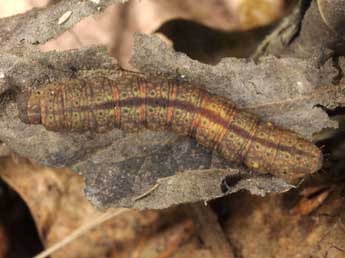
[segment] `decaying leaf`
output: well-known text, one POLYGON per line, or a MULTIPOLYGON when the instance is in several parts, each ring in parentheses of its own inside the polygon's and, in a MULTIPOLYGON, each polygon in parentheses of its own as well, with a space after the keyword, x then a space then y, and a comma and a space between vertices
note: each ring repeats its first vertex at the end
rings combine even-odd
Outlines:
MULTIPOLYGON (((37 162, 51 166, 67 166, 82 173, 86 178, 86 193, 93 203, 99 206, 132 206, 136 197, 140 196, 153 187, 159 178, 174 176, 178 172, 189 170, 199 171, 213 167, 223 168, 232 166, 210 155, 210 152, 199 146, 192 139, 180 138, 173 134, 148 131, 131 134, 116 129, 105 134, 71 134, 46 131, 42 126, 25 125, 18 119, 15 104, 10 102, 3 112, 3 118, 0 122, 0 139, 18 153, 37 162)), ((315 105, 334 106, 341 106, 344 102, 343 86, 330 86, 331 78, 326 76, 331 68, 321 71, 309 66, 307 60, 266 58, 257 64, 243 59, 227 59, 215 66, 202 64, 165 47, 157 37, 136 36, 136 53, 133 59, 138 68, 149 73, 159 72, 163 75, 189 81, 206 88, 211 92, 227 97, 236 103, 238 107, 247 109, 265 120, 270 120, 281 126, 298 132, 308 138, 325 127, 336 126, 336 122, 330 120, 325 112, 315 105), (324 75, 323 79, 319 81, 320 75, 324 75)), ((100 74, 111 77, 117 76, 118 70, 111 58, 92 50, 83 52, 69 51, 61 55, 60 66, 64 62, 73 62, 68 53, 78 56, 79 64, 73 76, 90 76, 100 74), (103 69, 91 70, 99 65, 99 59, 106 64, 103 69)), ((174 196, 163 201, 150 202, 155 208, 164 207, 183 202, 196 201, 195 195, 207 200, 220 196, 218 191, 216 195, 196 195, 192 192, 177 202, 174 196)), ((203 183, 205 189, 220 189, 224 174, 216 173, 213 181, 203 183)), ((49 62, 55 61, 47 61, 41 66, 48 67, 47 74, 66 76, 70 71, 53 69, 49 62)), ((150 204, 145 205, 146 198, 142 198, 140 207, 150 208, 150 204)), ((45 58, 49 60, 50 53, 44 53, 45 58)), ((9 69, 7 74, 11 75, 14 70, 9 69)), ((29 67, 25 65, 28 78, 29 67)), ((162 196, 170 196, 167 192, 162 196)), ((26 85, 21 85, 24 91, 26 85)), ((30 58, 25 62, 31 62, 30 58)), ((21 69, 20 63, 17 69, 21 69)))
MULTIPOLYGON (((85 198, 83 194, 83 178, 66 169, 51 169, 35 165, 24 159, 18 157, 14 159, 10 157, 1 159, 0 166, 0 177, 16 190, 25 201, 31 212, 37 227, 41 240, 46 248, 51 246, 68 237, 70 233, 100 216, 102 212, 96 210, 85 198)), ((108 257, 107 255, 126 257, 130 254, 136 253, 140 254, 147 253, 147 257, 154 257, 167 253, 172 254, 192 237, 196 229, 194 223, 176 210, 160 213, 156 211, 150 211, 140 212, 132 210, 113 218, 91 231, 87 232, 82 236, 55 253, 53 257, 108 257), (165 225, 166 229, 160 229, 165 225)))
POLYGON ((227 200, 230 210, 229 216, 225 226, 228 238, 233 244, 234 249, 240 251, 242 257, 251 258, 268 257, 295 258, 300 257, 331 258, 339 258, 344 257, 345 244, 344 240, 345 232, 344 221, 345 215, 344 210, 344 198, 340 196, 343 186, 339 186, 333 191, 322 205, 308 215, 299 214, 297 215, 290 213, 294 203, 298 198, 297 191, 279 195, 262 198, 243 193, 234 194, 227 200))
MULTIPOLYGON (((165 47, 163 43, 157 38, 137 35, 135 54, 132 61, 140 70, 150 73, 159 73, 174 77, 179 76, 181 80, 190 80, 205 86, 209 90, 223 96, 227 96, 233 100, 242 108, 249 106, 248 110, 255 113, 264 119, 272 120, 283 127, 290 128, 309 138, 312 134, 321 130, 322 128, 336 126, 336 122, 330 120, 325 112, 316 106, 321 104, 327 106, 344 104, 343 86, 320 85, 327 82, 327 77, 320 81, 320 71, 308 65, 308 61, 293 59, 280 60, 272 57, 263 59, 261 63, 257 64, 245 60, 233 59, 227 59, 216 66, 202 64, 172 50, 165 47)), ((92 161, 87 161, 79 170, 86 171, 87 167, 93 167, 93 176, 86 175, 88 186, 86 192, 93 202, 99 205, 112 203, 120 194, 114 187, 120 180, 113 180, 115 174, 121 170, 113 171, 108 175, 98 172, 94 175, 94 171, 99 171, 92 161), (101 185, 108 186, 99 190, 101 185)), ((108 155, 106 151, 99 155, 102 161, 97 164, 104 164, 104 157, 112 154, 116 150, 112 148, 108 155)), ((131 178, 126 183, 137 188, 138 184, 131 178)), ((144 186, 144 193, 154 185, 153 182, 150 186, 144 186)), ((205 189, 213 189, 214 185, 208 184, 205 189)), ((195 192, 187 200, 195 200, 195 192)), ((160 156, 158 160, 166 160, 166 156, 160 156)), ((146 170, 148 164, 142 163, 146 170)), ((158 171, 167 171, 165 167, 158 171)), ((168 192, 160 196, 169 196, 168 192)), ((151 164, 149 171, 154 171, 151 164)), ((121 205, 128 202, 120 201, 121 205)), ((143 167, 137 169, 142 172, 143 167)), ((121 182, 125 182, 122 176, 121 182)), ((114 162, 112 168, 116 167, 114 162)), ((223 178, 219 177, 218 182, 223 178)), ((122 171, 124 166, 120 166, 122 171)), ((161 203, 159 199, 156 203, 161 203)), ((143 184, 141 179, 139 183, 143 184)))

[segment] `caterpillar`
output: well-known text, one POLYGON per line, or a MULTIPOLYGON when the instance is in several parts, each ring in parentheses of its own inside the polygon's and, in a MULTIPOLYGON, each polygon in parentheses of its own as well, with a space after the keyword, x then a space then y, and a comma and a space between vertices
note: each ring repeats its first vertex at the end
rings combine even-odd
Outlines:
POLYGON ((23 122, 33 124, 42 124, 49 130, 59 131, 82 132, 89 131, 102 133, 114 128, 118 128, 128 131, 136 131, 144 127, 153 130, 171 130, 182 136, 189 136, 195 138, 197 142, 206 147, 216 150, 226 159, 230 161, 243 164, 253 171, 270 174, 289 180, 295 179, 309 173, 317 171, 322 166, 322 153, 313 143, 302 138, 293 132, 276 126, 269 122, 261 121, 253 114, 236 109, 234 104, 226 98, 212 94, 201 88, 185 83, 157 78, 147 78, 133 74, 125 73, 115 79, 110 79, 102 76, 88 79, 71 79, 52 83, 41 89, 19 95, 17 101, 19 116, 23 122))

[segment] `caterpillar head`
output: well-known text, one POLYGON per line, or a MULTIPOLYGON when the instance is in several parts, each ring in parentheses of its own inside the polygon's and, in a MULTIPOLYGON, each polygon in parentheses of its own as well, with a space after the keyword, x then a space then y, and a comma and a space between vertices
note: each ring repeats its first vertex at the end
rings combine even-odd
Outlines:
POLYGON ((23 122, 31 124, 37 124, 41 123, 41 112, 40 101, 42 93, 40 90, 36 91, 32 94, 26 93, 20 94, 17 98, 17 104, 19 113, 19 117, 23 122))

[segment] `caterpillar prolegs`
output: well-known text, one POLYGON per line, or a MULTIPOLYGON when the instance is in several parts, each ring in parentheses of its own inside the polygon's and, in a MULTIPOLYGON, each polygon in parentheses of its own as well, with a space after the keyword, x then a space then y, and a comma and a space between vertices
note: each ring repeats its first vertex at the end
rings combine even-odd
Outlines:
POLYGON ((20 95, 17 100, 20 119, 26 123, 37 124, 41 123, 49 130, 79 132, 87 131, 104 132, 113 128, 119 128, 129 131, 137 130, 144 127, 154 130, 171 130, 180 135, 193 137, 202 145, 216 150, 227 160, 244 164, 253 171, 272 174, 290 180, 318 170, 322 163, 322 155, 319 149, 312 143, 300 137, 293 132, 276 126, 269 122, 260 121, 257 117, 250 113, 237 110, 230 101, 220 96, 214 95, 198 87, 174 81, 155 78, 148 79, 134 74, 125 74, 114 80, 103 77, 88 79, 75 79, 56 82, 32 93, 20 95))

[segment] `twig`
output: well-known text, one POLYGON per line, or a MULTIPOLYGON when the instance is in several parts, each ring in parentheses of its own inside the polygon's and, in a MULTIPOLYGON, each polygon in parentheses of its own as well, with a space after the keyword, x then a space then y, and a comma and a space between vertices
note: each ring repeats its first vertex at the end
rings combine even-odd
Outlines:
POLYGON ((142 194, 138 196, 133 199, 134 202, 144 198, 149 195, 156 189, 161 185, 158 183, 155 184, 155 185, 148 190, 142 194))
POLYGON ((69 235, 61 241, 53 245, 44 251, 40 253, 33 257, 34 258, 44 258, 59 250, 68 244, 80 237, 87 232, 92 229, 110 219, 130 210, 125 208, 121 208, 114 211, 109 211, 90 221, 90 222, 83 225, 74 231, 69 235))

